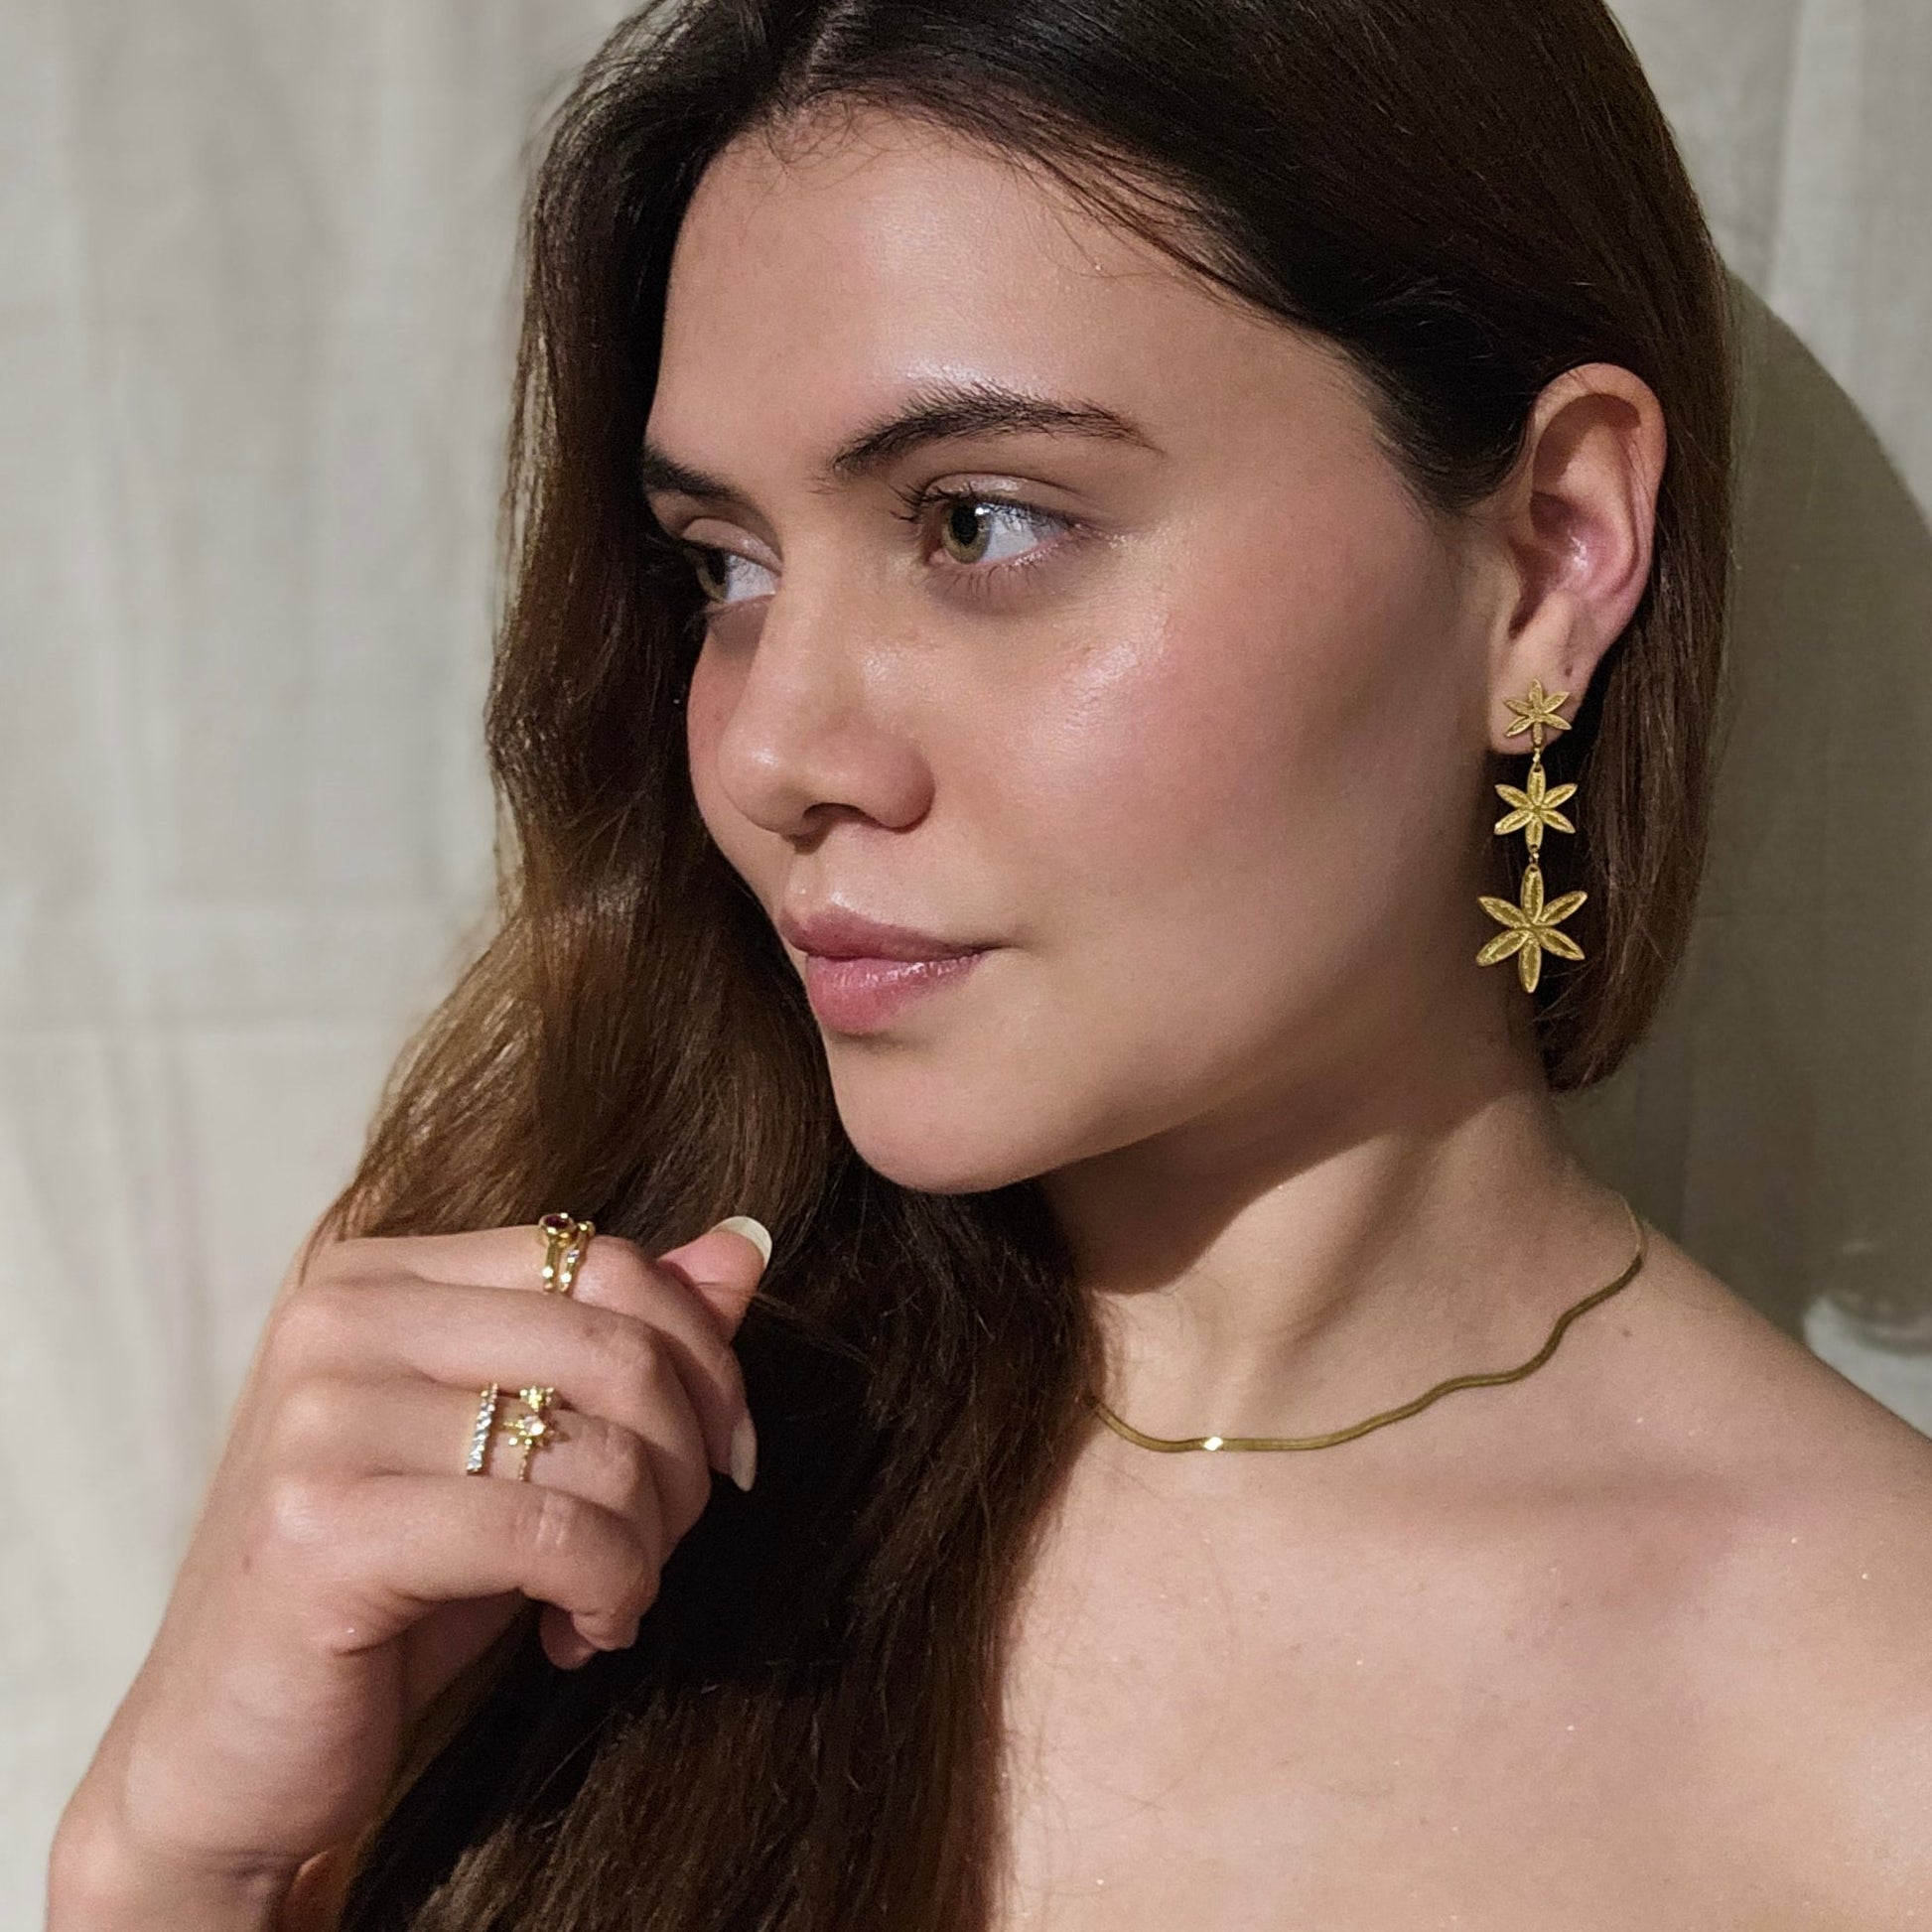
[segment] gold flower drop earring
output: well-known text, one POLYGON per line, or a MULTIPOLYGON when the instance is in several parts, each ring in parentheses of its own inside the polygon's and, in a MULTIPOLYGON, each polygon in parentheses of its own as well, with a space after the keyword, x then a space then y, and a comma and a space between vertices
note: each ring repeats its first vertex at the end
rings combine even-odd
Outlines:
POLYGON ((1503 735, 1531 734, 1532 759, 1525 787, 1497 784, 1496 791, 1512 809, 1493 828, 1501 836, 1522 829, 1526 838, 1529 862, 1521 884, 1521 904, 1484 895, 1479 903, 1506 928, 1481 947, 1477 963, 1489 966, 1515 955, 1523 990, 1534 993, 1539 981, 1544 951, 1579 962, 1586 956, 1576 941, 1557 927, 1587 901, 1587 894, 1577 890, 1546 903, 1540 862, 1541 839, 1546 828, 1574 834, 1576 827, 1558 808, 1578 791, 1575 783, 1548 787, 1542 760, 1545 730, 1568 731, 1571 725, 1557 714, 1570 693, 1546 694, 1539 678, 1533 679, 1527 698, 1505 700, 1516 718, 1503 735))

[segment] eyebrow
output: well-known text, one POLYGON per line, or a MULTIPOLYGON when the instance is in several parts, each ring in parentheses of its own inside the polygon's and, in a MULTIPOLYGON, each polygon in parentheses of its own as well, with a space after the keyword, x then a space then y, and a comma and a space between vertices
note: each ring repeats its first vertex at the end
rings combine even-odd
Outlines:
MULTIPOLYGON (((1134 419, 1094 401, 1056 398, 988 382, 960 383, 938 381, 919 385, 908 402, 850 437, 808 481, 814 490, 832 489, 875 475, 912 451, 935 442, 972 436, 1046 432, 1133 445, 1158 454, 1160 448, 1134 419)), ((749 505, 749 498, 727 481, 683 463, 646 439, 641 452, 640 473, 644 491, 673 491, 694 497, 749 505)))

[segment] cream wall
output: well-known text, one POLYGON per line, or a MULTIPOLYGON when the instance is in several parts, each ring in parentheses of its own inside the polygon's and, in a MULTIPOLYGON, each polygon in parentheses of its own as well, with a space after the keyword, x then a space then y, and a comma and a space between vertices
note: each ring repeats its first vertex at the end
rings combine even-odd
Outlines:
MULTIPOLYGON (((588 0, 0 1, 0 1562, 12 1587, 0 1647, 0 1924, 37 1921, 47 1832, 149 1641, 260 1316, 300 1232, 345 1174, 388 1056, 438 993, 486 897, 489 809, 477 742, 489 617, 489 540, 510 315, 507 270, 523 144, 540 106, 618 9, 588 0)), ((1932 830, 1932 10, 1920 0, 1628 0, 1621 10, 1682 134, 1731 267, 1769 306, 1753 336, 1753 455, 1741 540, 1744 616, 1719 859, 1691 972, 1655 1045, 1587 1111, 1585 1128, 1653 1217, 1879 1397, 1932 1430, 1932 1027, 1924 887, 1932 830)))

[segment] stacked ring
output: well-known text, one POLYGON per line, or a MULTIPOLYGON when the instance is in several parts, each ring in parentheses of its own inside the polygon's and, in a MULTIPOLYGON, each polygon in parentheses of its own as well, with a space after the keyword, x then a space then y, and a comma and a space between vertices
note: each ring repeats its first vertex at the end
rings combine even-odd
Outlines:
POLYGON ((519 1390, 518 1395, 528 1413, 516 1416, 502 1430, 519 1444, 521 1450, 516 1480, 527 1480, 532 1454, 539 1446, 557 1437, 559 1433, 548 1411, 556 1396, 555 1388, 532 1386, 519 1390))
MULTIPOLYGON (((544 1214, 535 1226, 538 1237, 546 1245, 542 1270, 542 1291, 569 1296, 596 1227, 593 1221, 562 1212, 544 1214)), ((532 1385, 517 1391, 526 1412, 501 1426, 501 1431, 519 1444, 521 1451, 516 1480, 527 1480, 532 1456, 537 1448, 559 1436, 556 1424, 549 1412, 557 1394, 556 1388, 532 1385)), ((466 1469, 469 1474, 483 1474, 489 1440, 497 1431, 496 1416, 500 1398, 499 1384, 492 1383, 481 1391, 466 1469)))
POLYGON ((542 1276, 544 1291, 569 1295, 595 1227, 594 1222, 560 1212, 546 1214, 537 1222, 537 1233, 547 1246, 542 1276))
POLYGON ((483 1392, 473 1432, 466 1472, 472 1474, 483 1473, 488 1442, 493 1430, 499 1394, 498 1384, 491 1383, 483 1392))

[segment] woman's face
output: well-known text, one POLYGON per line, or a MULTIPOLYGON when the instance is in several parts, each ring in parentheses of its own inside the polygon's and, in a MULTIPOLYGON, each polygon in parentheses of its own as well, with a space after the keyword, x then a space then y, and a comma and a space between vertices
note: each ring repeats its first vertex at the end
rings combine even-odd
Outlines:
POLYGON ((1428 1102, 1433 1067, 1456 1039, 1500 1032, 1499 982, 1473 963, 1490 924, 1473 902, 1486 820, 1486 613, 1446 525, 1417 508, 1375 441, 1365 400, 1333 351, 1230 301, 1000 158, 932 129, 872 113, 809 153, 780 158, 749 140, 721 155, 701 181, 676 244, 650 449, 729 487, 728 497, 654 486, 650 503, 665 531, 703 550, 698 573, 715 601, 686 703, 694 798, 717 845, 774 920, 842 908, 989 949, 878 1019, 817 1009, 841 1117, 863 1159, 903 1185, 940 1192, 986 1189, 1135 1144, 1243 1145, 1280 1120, 1428 1102), (999 391, 1092 413, 1065 423, 953 419, 943 438, 891 436, 831 475, 833 453, 915 405, 999 391))

